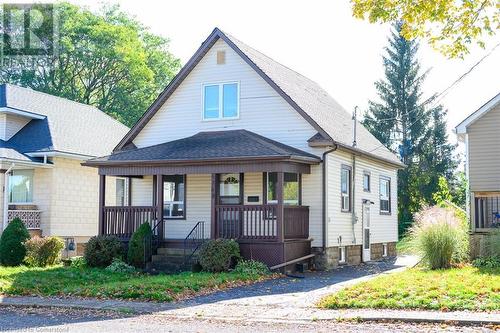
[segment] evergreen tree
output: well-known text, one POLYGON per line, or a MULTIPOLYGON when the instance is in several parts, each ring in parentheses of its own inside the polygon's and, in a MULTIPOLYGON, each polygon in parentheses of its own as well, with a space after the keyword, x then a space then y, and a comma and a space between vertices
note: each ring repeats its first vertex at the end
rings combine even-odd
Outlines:
POLYGON ((365 114, 363 123, 371 133, 379 139, 381 143, 397 154, 407 167, 398 172, 398 205, 400 229, 400 233, 404 232, 413 219, 413 215, 424 203, 433 203, 433 194, 438 188, 439 176, 444 176, 447 180, 451 180, 456 162, 451 158, 454 147, 448 144, 446 130, 445 113, 441 105, 431 106, 435 97, 422 101, 422 86, 427 73, 422 73, 417 57, 418 43, 413 40, 407 40, 400 35, 401 24, 395 24, 388 41, 383 58, 383 62, 385 69, 385 78, 374 83, 381 101, 370 101, 368 110, 365 114))

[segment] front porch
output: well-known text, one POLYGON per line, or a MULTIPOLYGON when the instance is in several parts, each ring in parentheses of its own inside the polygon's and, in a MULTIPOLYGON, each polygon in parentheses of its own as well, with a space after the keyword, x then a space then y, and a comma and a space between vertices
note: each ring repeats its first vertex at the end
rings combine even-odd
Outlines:
POLYGON ((270 266, 289 264, 311 255, 311 240, 309 236, 309 207, 302 204, 302 177, 311 174, 311 165, 316 165, 322 161, 319 157, 244 130, 203 132, 190 137, 145 148, 134 148, 102 158, 87 161, 84 165, 98 167, 100 176, 99 203, 99 234, 115 235, 126 242, 143 222, 150 223, 155 238, 162 247, 184 248, 189 254, 196 250, 204 240, 217 238, 234 239, 239 242, 242 255, 246 258, 263 261, 270 266), (105 197, 107 176, 117 177, 117 197, 115 201, 105 197), (112 207, 109 202, 116 202, 112 207))

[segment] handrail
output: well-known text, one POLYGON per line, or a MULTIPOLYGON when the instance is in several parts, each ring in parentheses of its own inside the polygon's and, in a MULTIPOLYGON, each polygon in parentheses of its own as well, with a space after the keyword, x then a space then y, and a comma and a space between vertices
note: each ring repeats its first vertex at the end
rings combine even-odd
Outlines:
POLYGON ((185 264, 191 261, 192 258, 196 252, 203 243, 205 239, 205 230, 204 226, 206 221, 199 221, 191 230, 185 238, 184 241, 184 262, 185 264), (188 245, 193 245, 189 247, 192 248, 191 253, 187 254, 188 245))

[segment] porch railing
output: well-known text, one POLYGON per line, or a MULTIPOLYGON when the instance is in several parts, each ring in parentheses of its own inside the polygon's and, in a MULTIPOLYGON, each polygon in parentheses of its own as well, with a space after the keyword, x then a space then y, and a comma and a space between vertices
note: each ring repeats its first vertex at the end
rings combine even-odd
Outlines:
POLYGON ((309 238, 309 207, 305 206, 284 206, 284 235, 285 239, 298 239, 309 238))
POLYGON ((27 229, 40 229, 41 225, 41 216, 42 210, 12 210, 8 209, 8 221, 9 223, 16 218, 19 218, 25 225, 27 229))
POLYGON ((103 209, 103 217, 102 234, 110 235, 114 235, 122 239, 127 240, 131 237, 134 232, 138 229, 140 225, 146 222, 150 224, 153 229, 156 225, 156 217, 157 209, 153 206, 105 206, 103 209))
MULTIPOLYGON (((278 205, 219 205, 216 207, 217 225, 217 237, 221 238, 249 240, 278 241, 278 231, 282 224, 278 217, 277 211, 278 205)), ((309 209, 305 206, 285 206, 283 210, 284 236, 285 239, 303 238, 308 238, 309 234, 309 209)))
POLYGON ((491 228, 500 228, 500 195, 498 196, 493 196, 475 197, 475 212, 474 221, 476 229, 491 228))

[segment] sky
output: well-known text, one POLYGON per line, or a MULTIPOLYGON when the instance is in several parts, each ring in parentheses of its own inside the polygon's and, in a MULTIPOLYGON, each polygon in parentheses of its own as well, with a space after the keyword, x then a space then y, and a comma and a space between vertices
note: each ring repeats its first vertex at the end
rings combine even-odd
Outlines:
MULTIPOLYGON (((135 17, 155 33, 170 39, 170 51, 185 63, 214 28, 218 27, 272 58, 317 82, 351 113, 356 105, 362 111, 366 110, 369 100, 378 98, 373 83, 383 77, 382 57, 390 29, 389 25, 373 24, 353 18, 349 0, 318 0, 314 1, 274 0, 231 1, 227 0, 198 1, 192 0, 163 1, 143 0, 100 1, 94 0, 70 0, 74 3, 97 9, 104 3, 119 3, 122 9, 135 17)), ((459 122, 493 97, 500 91, 500 47, 498 47, 440 101, 448 111, 448 125, 452 143, 457 140, 451 131, 459 122)), ((473 47, 465 59, 448 59, 422 42, 418 55, 423 69, 430 69, 424 88, 424 99, 445 89, 500 42, 500 35, 486 39, 486 48, 473 47)))

